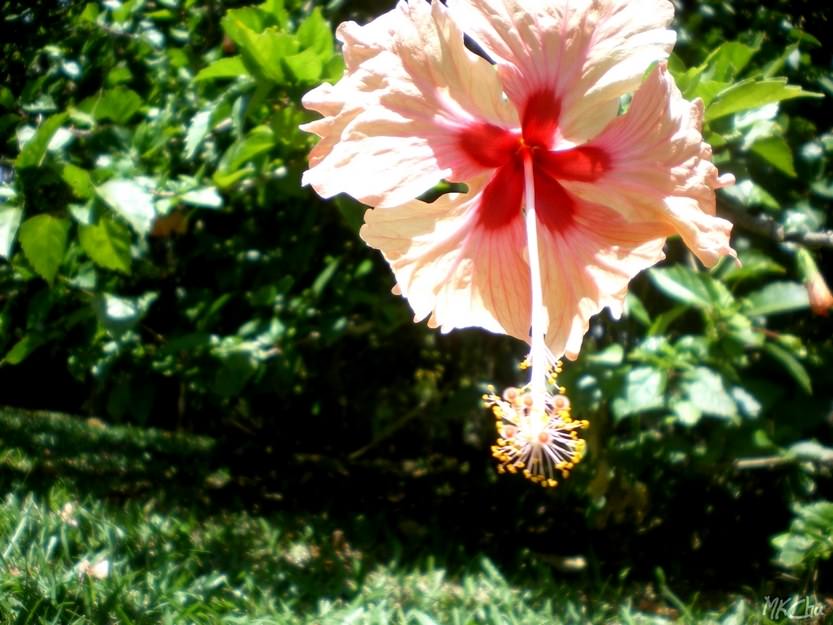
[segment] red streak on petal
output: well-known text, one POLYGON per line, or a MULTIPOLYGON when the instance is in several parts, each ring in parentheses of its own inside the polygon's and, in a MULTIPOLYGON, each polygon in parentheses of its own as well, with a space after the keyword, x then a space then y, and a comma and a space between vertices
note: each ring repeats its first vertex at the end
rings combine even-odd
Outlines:
POLYGON ((610 167, 610 158, 604 150, 596 147, 579 147, 561 151, 537 151, 535 155, 535 166, 549 176, 556 179, 586 182, 592 182, 598 180, 610 167))
POLYGON ((560 102, 550 90, 532 93, 526 102, 522 118, 522 131, 524 142, 530 146, 548 149, 552 147, 560 113, 560 102))
POLYGON ((536 169, 534 173, 536 210, 540 222, 551 231, 564 233, 573 226, 575 213, 577 209, 577 203, 557 180, 536 169))
POLYGON ((483 122, 470 125, 458 135, 461 149, 473 160, 484 167, 496 168, 506 164, 513 156, 519 145, 519 138, 517 134, 503 128, 483 122))
POLYGON ((479 208, 479 223, 487 229, 494 230, 507 225, 520 214, 524 188, 524 178, 523 163, 520 158, 515 158, 498 169, 483 191, 479 208))

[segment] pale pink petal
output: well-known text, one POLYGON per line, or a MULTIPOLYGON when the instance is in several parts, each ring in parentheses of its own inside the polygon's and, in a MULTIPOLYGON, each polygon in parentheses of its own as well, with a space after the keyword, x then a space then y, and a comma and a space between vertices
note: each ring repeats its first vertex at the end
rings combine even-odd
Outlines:
POLYGON ((499 80, 492 65, 465 49, 462 31, 449 19, 446 7, 437 1, 430 5, 422 0, 401 1, 395 9, 363 28, 350 23, 339 28, 339 35, 344 43, 348 69, 339 84, 319 87, 304 98, 304 105, 323 114, 325 118, 303 126, 321 137, 302 180, 325 198, 344 192, 372 206, 396 206, 414 198, 443 179, 466 180, 485 170, 483 164, 461 145, 461 134, 470 128, 488 125, 507 130, 518 126, 517 112, 502 96, 499 80))
POLYGON ((611 209, 577 200, 570 222, 554 228, 544 220, 539 220, 539 235, 544 301, 548 314, 547 345, 557 358, 563 355, 572 360, 577 357, 591 317, 607 307, 616 319, 620 316, 629 282, 636 274, 665 258, 662 250, 668 228, 662 223, 629 223, 611 209))
POLYGON ((663 0, 449 0, 449 10, 454 18, 482 47, 498 65, 506 93, 522 113, 527 108, 530 98, 549 99, 549 107, 558 122, 557 145, 580 144, 592 137, 616 116, 621 96, 637 88, 644 73, 652 63, 667 57, 675 41, 675 33, 667 28, 673 18, 673 4, 663 0))
POLYGON ((574 180, 563 182, 566 188, 587 200, 613 208, 631 221, 661 221, 672 227, 705 265, 712 266, 724 255, 736 256, 730 244, 731 223, 715 216, 715 189, 733 183, 732 175, 720 177, 711 160, 711 149, 701 138, 703 107, 702 101, 689 102, 683 99, 665 65, 661 63, 650 75, 636 93, 626 114, 615 119, 588 147, 600 149, 606 156, 606 166, 600 177, 591 183, 574 180))
POLYGON ((431 203, 413 201, 398 207, 368 210, 360 235, 369 245, 380 250, 394 271, 399 292, 408 299, 418 321, 430 316, 429 325, 446 332, 455 328, 478 327, 528 340, 530 317, 530 289, 528 264, 525 258, 525 234, 520 212, 510 221, 497 228, 485 226, 481 218, 481 203, 488 177, 483 177, 472 184, 468 194, 448 194, 431 203))

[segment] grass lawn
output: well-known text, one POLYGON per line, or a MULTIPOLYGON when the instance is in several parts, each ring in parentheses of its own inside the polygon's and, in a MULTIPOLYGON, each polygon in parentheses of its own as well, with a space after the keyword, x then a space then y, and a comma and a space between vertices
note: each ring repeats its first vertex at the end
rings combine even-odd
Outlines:
POLYGON ((352 515, 335 514, 326 507, 327 492, 314 493, 323 505, 300 506, 279 492, 257 491, 224 467, 214 466, 215 441, 154 431, 116 427, 50 414, 0 411, 0 477, 5 495, 0 506, 0 620, 4 623, 146 623, 403 624, 426 625, 592 623, 714 623, 736 625, 793 621, 783 616, 774 622, 764 615, 763 589, 707 597, 693 592, 678 597, 658 570, 652 580, 635 581, 623 574, 609 579, 595 572, 593 562, 562 560, 524 551, 512 563, 500 564, 486 553, 461 552, 434 528, 425 529, 403 518, 393 529, 388 521, 359 505, 352 515))

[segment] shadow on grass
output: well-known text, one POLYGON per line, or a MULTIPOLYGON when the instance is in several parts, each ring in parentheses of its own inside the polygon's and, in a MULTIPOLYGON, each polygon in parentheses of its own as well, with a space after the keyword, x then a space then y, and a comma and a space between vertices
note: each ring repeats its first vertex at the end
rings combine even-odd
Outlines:
MULTIPOLYGON (((381 458, 354 461, 310 454, 290 456, 274 453, 268 442, 240 455, 238 446, 206 438, 141 428, 115 426, 54 413, 0 409, 0 481, 7 491, 23 490, 46 496, 57 482, 67 484, 82 495, 140 515, 150 511, 187 517, 220 520, 201 541, 201 566, 237 577, 262 569, 259 583, 295 588, 310 605, 322 597, 348 595, 375 564, 395 562, 418 567, 428 559, 450 572, 467 570, 484 554, 515 579, 577 583, 579 587, 606 584, 628 570, 634 579, 651 580, 658 564, 666 569, 674 583, 684 584, 683 592, 704 590, 705 582, 723 591, 772 579, 767 540, 773 528, 755 523, 750 531, 725 523, 725 510, 743 510, 753 517, 767 504, 764 496, 729 502, 720 492, 690 492, 676 501, 677 514, 649 532, 637 533, 633 526, 593 527, 587 516, 587 498, 570 485, 553 493, 530 487, 522 480, 496 478, 479 450, 463 450, 463 456, 450 457, 437 453, 420 459, 395 462, 381 458), (693 547, 687 527, 696 527, 707 548, 693 547), (272 519, 282 530, 271 537, 259 519, 272 519)), ((166 538, 175 550, 192 548, 192 530, 173 531, 166 538)))

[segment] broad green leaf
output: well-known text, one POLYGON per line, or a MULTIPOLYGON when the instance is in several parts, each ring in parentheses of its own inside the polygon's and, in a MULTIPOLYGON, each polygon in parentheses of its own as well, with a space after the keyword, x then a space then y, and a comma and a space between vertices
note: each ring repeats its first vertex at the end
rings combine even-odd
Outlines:
POLYGON ((718 373, 706 367, 697 367, 684 373, 682 387, 688 399, 698 410, 704 414, 722 418, 732 418, 737 416, 737 407, 735 401, 727 391, 722 378, 718 373))
POLYGON ((789 145, 783 137, 775 136, 761 139, 752 144, 750 150, 754 153, 762 158, 774 167, 788 176, 795 177, 797 174, 795 170, 792 152, 789 145))
POLYGON ((255 33, 260 33, 267 27, 274 24, 274 16, 270 16, 268 11, 264 11, 256 7, 243 7, 228 10, 222 19, 221 24, 224 31, 229 37, 239 45, 243 45, 245 37, 241 32, 241 28, 247 29, 255 33))
POLYGON ((764 347, 765 351, 783 366, 786 371, 791 375, 806 393, 812 394, 812 384, 810 376, 802 364, 795 356, 785 349, 773 343, 767 343, 764 347))
POLYGON ((240 47, 242 57, 247 69, 257 76, 267 80, 281 84, 286 81, 281 59, 298 51, 298 41, 288 33, 280 32, 274 28, 268 28, 262 32, 257 32, 253 30, 242 20, 237 11, 229 11, 222 21, 223 27, 227 33, 240 47))
POLYGON ((157 293, 150 292, 138 297, 124 297, 106 293, 101 294, 96 297, 93 304, 95 312, 102 326, 113 336, 117 338, 134 329, 141 320, 147 313, 150 307, 157 298, 157 293))
POLYGON ((243 349, 223 355, 221 365, 216 373, 212 387, 212 391, 223 397, 234 397, 240 394, 257 370, 257 364, 248 351, 243 349))
POLYGON ((50 117, 43 122, 33 135, 26 143, 21 150, 15 161, 15 166, 20 169, 40 166, 45 158, 49 144, 55 134, 60 128, 67 118, 67 113, 61 113, 50 117))
POLYGON ((96 188, 97 195, 118 214, 126 220, 137 233, 143 236, 150 232, 156 213, 151 195, 133 180, 111 180, 96 188))
POLYGON ((770 209, 777 210, 781 207, 779 203, 767 190, 751 180, 743 180, 732 186, 721 189, 721 192, 727 195, 746 207, 757 206, 762 206, 770 209))
POLYGON ((323 65, 317 53, 310 48, 299 53, 285 56, 283 60, 293 78, 297 81, 311 83, 319 80, 323 70, 323 65))
POLYGON ((82 225, 79 229, 79 241, 86 254, 98 265, 106 269, 122 272, 126 274, 130 272, 131 265, 130 234, 127 228, 121 224, 104 216, 96 225, 82 225))
POLYGON ((274 21, 279 26, 283 28, 287 27, 289 23, 289 15, 286 9, 284 0, 267 0, 257 7, 262 12, 268 14, 274 21))
POLYGON ((706 273, 696 272, 681 265, 677 265, 670 267, 650 270, 650 277, 657 287, 672 299, 703 309, 714 307, 725 307, 731 305, 734 299, 725 286, 706 273))
POLYGON ((725 282, 736 283, 743 280, 757 278, 772 274, 782 275, 786 273, 785 268, 758 250, 751 249, 739 252, 739 256, 742 264, 728 263, 726 270, 721 277, 725 282))
POLYGON ((613 401, 611 405, 614 416, 619 419, 645 411, 661 408, 665 405, 664 397, 667 380, 665 372, 648 366, 641 366, 629 370, 625 375, 621 392, 613 401))
POLYGON ((88 171, 69 163, 65 163, 61 170, 61 177, 72 190, 74 195, 78 198, 83 199, 88 199, 94 196, 95 191, 95 187, 88 171))
POLYGON ((710 53, 703 65, 707 67, 705 74, 713 80, 732 81, 740 74, 760 48, 760 37, 753 47, 737 41, 730 41, 722 44, 710 53))
POLYGON ((0 203, 0 257, 6 258, 10 257, 12 247, 22 218, 23 212, 22 208, 15 206, 11 206, 0 203))
POLYGON ((765 316, 809 308, 809 300, 806 286, 793 282, 773 282, 761 289, 747 295, 744 299, 744 312, 749 316, 765 316))
POLYGON ((20 226, 19 235, 19 240, 24 253, 35 272, 51 284, 54 280, 66 252, 68 231, 70 226, 69 220, 46 214, 40 214, 28 219, 20 226))
POLYGON ((195 81, 201 81, 219 79, 233 79, 242 76, 249 76, 249 73, 244 64, 242 57, 238 55, 237 56, 222 58, 215 61, 199 71, 194 78, 195 81))
POLYGON ((586 361, 592 364, 608 367, 618 366, 621 365, 624 359, 624 350, 622 346, 618 344, 612 344, 603 350, 594 354, 592 354, 586 357, 586 361))
POLYGON ((119 125, 124 125, 138 112, 142 105, 142 98, 134 91, 121 85, 112 89, 106 90, 88 99, 78 107, 89 112, 98 121, 110 120, 119 125))
POLYGON ((320 7, 316 7, 313 11, 300 25, 296 33, 299 42, 304 49, 310 49, 316 53, 322 60, 327 60, 333 53, 333 38, 330 26, 323 16, 322 11, 320 7))
POLYGON ((743 388, 736 386, 731 389, 730 394, 743 415, 753 419, 759 417, 762 409, 762 405, 758 398, 743 388))
POLYGON ((734 84, 718 94, 706 110, 705 115, 706 121, 712 121, 737 112, 761 107, 767 104, 800 97, 821 97, 820 94, 804 91, 800 86, 788 85, 786 78, 761 80, 749 79, 734 84))
POLYGON ((691 427, 695 426, 702 419, 702 412, 695 403, 683 400, 674 402, 672 409, 679 422, 686 426, 691 427))

